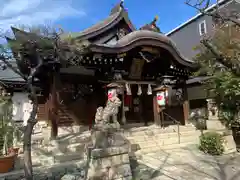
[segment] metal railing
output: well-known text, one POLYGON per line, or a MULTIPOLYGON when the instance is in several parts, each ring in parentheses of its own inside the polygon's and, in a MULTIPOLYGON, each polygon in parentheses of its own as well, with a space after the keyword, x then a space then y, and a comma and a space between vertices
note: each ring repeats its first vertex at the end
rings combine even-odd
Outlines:
POLYGON ((173 122, 175 124, 177 124, 177 128, 178 140, 179 145, 180 143, 180 123, 181 125, 180 121, 177 120, 165 112, 163 112, 163 114, 170 118, 173 122))

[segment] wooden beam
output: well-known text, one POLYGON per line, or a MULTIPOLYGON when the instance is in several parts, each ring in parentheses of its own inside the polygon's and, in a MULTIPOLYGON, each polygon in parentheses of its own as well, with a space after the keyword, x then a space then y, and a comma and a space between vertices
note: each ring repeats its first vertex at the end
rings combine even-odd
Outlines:
POLYGON ((112 83, 116 83, 123 84, 127 83, 128 84, 136 84, 149 85, 147 84, 154 85, 158 85, 156 82, 152 81, 138 81, 124 80, 109 81, 103 81, 99 80, 99 82, 104 83, 108 83, 106 84, 112 83))

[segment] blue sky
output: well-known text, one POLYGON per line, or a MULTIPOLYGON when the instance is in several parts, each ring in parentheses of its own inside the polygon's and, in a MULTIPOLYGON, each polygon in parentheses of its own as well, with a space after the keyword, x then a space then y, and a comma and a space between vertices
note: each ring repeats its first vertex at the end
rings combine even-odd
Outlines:
MULTIPOLYGON (((18 26, 24 24, 26 25, 49 24, 57 27, 61 26, 65 31, 80 31, 92 25, 105 18, 109 15, 111 8, 120 0, 0 0, 1 4, 0 11, 0 29, 7 30, 12 25, 18 26)), ((167 32, 179 25, 196 14, 196 10, 184 4, 184 0, 125 0, 124 3, 125 7, 128 11, 130 19, 134 25, 138 28, 145 24, 151 22, 157 14, 159 17, 158 25, 163 32, 167 32)))

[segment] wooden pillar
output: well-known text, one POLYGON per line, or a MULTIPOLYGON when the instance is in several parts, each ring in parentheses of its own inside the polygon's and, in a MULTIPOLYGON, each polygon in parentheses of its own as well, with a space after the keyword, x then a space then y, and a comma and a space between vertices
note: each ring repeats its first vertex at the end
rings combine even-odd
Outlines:
POLYGON ((160 114, 159 113, 159 107, 158 107, 156 94, 153 94, 153 109, 154 117, 154 121, 156 125, 161 126, 160 114))
POLYGON ((59 76, 55 73, 54 72, 52 79, 52 85, 50 93, 49 103, 50 103, 49 115, 51 126, 51 138, 54 139, 57 137, 58 133, 58 119, 59 121, 58 112, 58 96, 59 98, 58 89, 58 80, 59 76))
POLYGON ((125 109, 125 99, 124 90, 122 93, 122 116, 121 121, 124 126, 126 123, 125 109))
POLYGON ((184 84, 183 91, 183 108, 184 120, 184 124, 185 126, 188 122, 189 118, 190 107, 189 106, 188 95, 187 88, 186 84, 184 84))

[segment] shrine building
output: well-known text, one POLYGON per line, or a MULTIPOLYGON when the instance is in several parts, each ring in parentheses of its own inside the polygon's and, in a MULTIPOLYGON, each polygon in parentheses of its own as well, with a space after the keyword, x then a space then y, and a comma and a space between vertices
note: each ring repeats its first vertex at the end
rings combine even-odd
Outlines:
MULTIPOLYGON (((198 68, 197 64, 183 56, 170 38, 161 33, 160 29, 156 24, 157 18, 139 29, 136 29, 128 17, 128 13, 125 9, 121 0, 111 11, 108 17, 104 20, 78 33, 68 34, 62 35, 62 38, 69 36, 77 40, 88 43, 87 51, 77 57, 75 64, 66 62, 61 64, 59 73, 53 73, 49 76, 45 76, 45 82, 44 87, 39 86, 39 108, 37 116, 39 121, 46 121, 53 129, 56 136, 58 127, 62 126, 85 125, 91 127, 94 121, 95 114, 97 107, 105 105, 107 99, 116 94, 120 99, 123 102, 118 115, 118 120, 121 124, 142 123, 146 125, 153 123, 160 126, 166 126, 176 121, 184 125, 187 123, 189 116, 189 108, 187 90, 187 81, 198 68), (47 88, 49 93, 42 93, 41 88, 47 88)), ((22 80, 15 81, 10 79, 1 79, 3 86, 9 91, 13 92, 13 99, 22 96, 27 96, 24 93, 25 82, 22 80)), ((32 38, 32 34, 15 28, 11 28, 14 34, 16 39, 25 38, 32 38)), ((23 108, 22 101, 14 100, 16 107, 23 108)), ((64 53, 67 57, 68 52, 64 53)))

